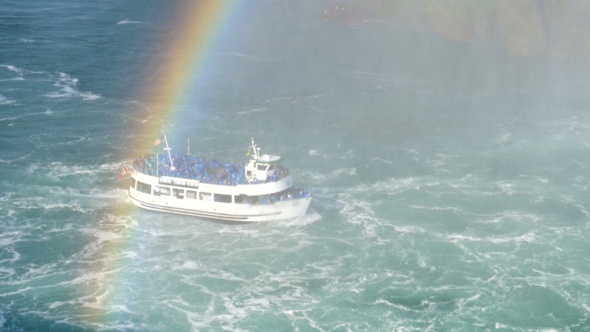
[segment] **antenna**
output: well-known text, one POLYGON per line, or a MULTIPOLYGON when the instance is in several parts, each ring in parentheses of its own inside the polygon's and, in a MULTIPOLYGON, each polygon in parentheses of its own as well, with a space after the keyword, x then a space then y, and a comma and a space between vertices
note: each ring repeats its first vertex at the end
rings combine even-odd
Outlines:
POLYGON ((170 154, 171 149, 168 144, 167 138, 165 134, 164 136, 165 142, 166 144, 166 148, 164 148, 168 153, 170 163, 171 167, 170 169, 173 171, 175 170, 171 156, 171 152, 170 154))

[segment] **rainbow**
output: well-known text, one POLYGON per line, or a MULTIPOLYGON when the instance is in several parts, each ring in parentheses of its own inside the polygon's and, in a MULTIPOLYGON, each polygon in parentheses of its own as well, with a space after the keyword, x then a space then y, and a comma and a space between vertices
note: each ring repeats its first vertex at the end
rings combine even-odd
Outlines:
POLYGON ((182 119, 181 112, 194 104, 194 98, 200 92, 195 90, 199 82, 206 78, 207 69, 214 64, 214 58, 211 50, 221 43, 225 34, 229 32, 235 14, 241 0, 180 0, 181 3, 173 20, 173 35, 163 42, 163 57, 157 61, 160 68, 149 81, 153 83, 140 93, 140 101, 142 105, 147 105, 154 116, 144 123, 140 133, 148 139, 139 146, 141 152, 151 148, 155 139, 162 136, 162 126, 173 125, 173 121, 182 119))
MULTIPOLYGON (((139 94, 140 104, 147 106, 151 117, 136 128, 129 128, 133 133, 138 133, 142 142, 131 150, 144 152, 153 150, 154 139, 161 137, 163 126, 172 125, 174 121, 182 121, 182 111, 195 102, 194 97, 200 92, 195 90, 199 81, 207 78, 206 69, 214 64, 212 50, 223 41, 223 36, 230 31, 230 25, 242 0, 180 0, 172 23, 173 32, 160 48, 165 50, 163 57, 157 60, 157 66, 166 70, 158 70, 156 75, 149 80, 150 84, 139 94)), ((98 253, 102 265, 93 267, 89 274, 98 275, 95 286, 88 290, 89 303, 83 306, 89 323, 93 325, 107 322, 121 318, 111 309, 126 301, 126 297, 131 295, 121 289, 124 282, 132 277, 127 275, 125 263, 129 259, 121 256, 124 250, 139 235, 126 225, 134 220, 132 205, 121 198, 112 212, 121 223, 109 223, 112 232, 120 235, 118 240, 104 242, 98 253)))

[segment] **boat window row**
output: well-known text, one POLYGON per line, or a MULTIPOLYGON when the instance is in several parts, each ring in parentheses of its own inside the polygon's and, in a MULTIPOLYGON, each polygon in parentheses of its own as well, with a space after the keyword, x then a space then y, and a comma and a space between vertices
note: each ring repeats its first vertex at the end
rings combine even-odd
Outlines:
POLYGON ((180 188, 173 188, 165 186, 150 185, 136 180, 132 177, 130 186, 143 193, 156 196, 171 196, 180 199, 185 199, 220 202, 225 203, 248 204, 268 204, 280 201, 307 197, 311 196, 306 190, 291 188, 275 194, 255 196, 241 195, 232 195, 212 193, 180 188))

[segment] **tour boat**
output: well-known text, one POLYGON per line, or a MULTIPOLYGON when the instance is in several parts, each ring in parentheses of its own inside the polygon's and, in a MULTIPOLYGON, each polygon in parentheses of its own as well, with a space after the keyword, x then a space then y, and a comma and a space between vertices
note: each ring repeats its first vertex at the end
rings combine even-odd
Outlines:
POLYGON ((295 218, 305 214, 312 200, 309 191, 293 187, 293 181, 287 168, 281 166, 281 156, 261 154, 253 138, 248 153, 250 160, 246 163, 225 162, 201 157, 188 153, 184 155, 172 154, 165 135, 164 140, 166 145, 164 154, 149 154, 135 160, 131 172, 129 195, 132 202, 139 207, 150 210, 229 221, 256 222, 295 218))

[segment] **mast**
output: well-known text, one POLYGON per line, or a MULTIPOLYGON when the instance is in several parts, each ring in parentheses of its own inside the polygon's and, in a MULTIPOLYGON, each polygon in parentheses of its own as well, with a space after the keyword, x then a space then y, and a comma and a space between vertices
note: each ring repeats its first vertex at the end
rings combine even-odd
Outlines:
POLYGON ((251 145, 252 155, 254 160, 258 160, 259 158, 260 150, 261 149, 257 147, 255 142, 252 136, 251 141, 251 145))
POLYGON ((166 144, 166 148, 164 148, 168 153, 170 164, 170 168, 173 172, 175 169, 171 156, 171 148, 169 147, 166 135, 164 135, 165 142, 166 144))

